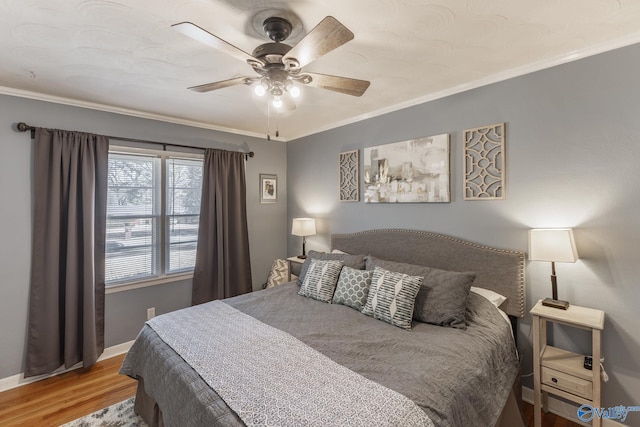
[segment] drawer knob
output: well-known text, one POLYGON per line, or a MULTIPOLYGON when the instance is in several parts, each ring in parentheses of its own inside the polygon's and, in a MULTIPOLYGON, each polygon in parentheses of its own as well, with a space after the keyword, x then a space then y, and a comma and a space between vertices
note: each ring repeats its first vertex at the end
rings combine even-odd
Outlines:
POLYGON ((551 378, 552 382, 557 383, 558 382, 557 378, 553 377, 551 378))

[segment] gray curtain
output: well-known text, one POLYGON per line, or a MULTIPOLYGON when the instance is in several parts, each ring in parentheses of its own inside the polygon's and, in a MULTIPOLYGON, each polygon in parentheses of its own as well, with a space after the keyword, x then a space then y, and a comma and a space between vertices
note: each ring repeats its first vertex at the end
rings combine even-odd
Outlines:
POLYGON ((226 298, 250 292, 252 287, 246 208, 246 185, 244 153, 212 149, 205 150, 200 220, 196 260, 193 283, 192 304, 196 305, 213 300, 226 298))
POLYGON ((85 367, 94 364, 104 349, 104 296, 106 208, 108 153, 108 137, 90 134, 57 130, 36 129, 34 149, 34 201, 29 319, 25 371, 25 377, 53 372, 62 365, 68 368, 81 361, 85 367))

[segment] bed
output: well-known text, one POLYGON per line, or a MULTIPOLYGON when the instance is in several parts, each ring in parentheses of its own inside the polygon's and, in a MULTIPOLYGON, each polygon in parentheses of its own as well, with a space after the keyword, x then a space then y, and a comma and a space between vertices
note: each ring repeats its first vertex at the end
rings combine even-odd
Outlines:
POLYGON ((217 426, 270 425, 349 425, 524 426, 520 409, 520 374, 514 336, 516 318, 524 316, 524 253, 485 246, 440 234, 413 230, 374 230, 331 236, 333 254, 308 253, 300 281, 186 309, 154 318, 143 327, 119 371, 139 381, 135 409, 149 425, 217 426), (335 300, 347 271, 355 277, 372 277, 370 292, 364 299, 346 295, 347 302, 335 300), (340 267, 340 279, 328 305, 320 289, 309 286, 321 270, 323 279, 337 263, 340 267), (381 310, 404 311, 402 292, 412 293, 418 276, 418 291, 408 319, 398 324, 381 310), (462 297, 463 318, 446 313, 448 305, 459 306, 462 297), (446 287, 464 288, 473 285, 472 291, 452 297, 446 287), (396 283, 392 302, 384 292, 388 279, 396 283), (428 280, 441 282, 428 290, 424 286, 428 280), (319 292, 311 297, 298 294, 302 291, 319 292))

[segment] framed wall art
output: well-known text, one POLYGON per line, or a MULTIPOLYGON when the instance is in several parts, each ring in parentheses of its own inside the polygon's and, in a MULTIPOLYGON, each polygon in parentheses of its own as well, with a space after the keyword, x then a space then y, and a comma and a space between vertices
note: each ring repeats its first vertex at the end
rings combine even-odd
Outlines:
POLYGON ((364 152, 364 203, 450 203, 450 174, 449 133, 365 148, 364 152))
POLYGON ((359 162, 359 150, 354 150, 352 151, 344 152, 339 154, 339 201, 360 201, 359 162))
POLYGON ((500 200, 505 199, 505 123, 500 123, 467 130, 463 131, 464 153, 464 200, 500 200))
POLYGON ((277 183, 277 176, 272 174, 259 174, 259 183, 260 203, 275 203, 277 200, 277 194, 278 190, 277 183))

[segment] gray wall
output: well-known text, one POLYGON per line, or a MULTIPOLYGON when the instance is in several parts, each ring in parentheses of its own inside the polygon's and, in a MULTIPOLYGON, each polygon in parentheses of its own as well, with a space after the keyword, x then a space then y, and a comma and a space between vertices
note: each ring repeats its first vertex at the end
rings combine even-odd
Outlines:
MULTIPOLYGON (((77 130, 110 135, 205 147, 213 147, 233 150, 254 151, 256 155, 247 162, 247 203, 253 282, 255 290, 265 281, 273 259, 286 255, 286 187, 281 185, 278 204, 259 204, 258 177, 260 173, 277 174, 283 185, 286 181, 286 147, 284 143, 219 132, 26 99, 0 95, 0 222, 3 226, 0 249, 0 380, 23 372, 26 333, 31 251, 32 171, 32 144, 27 133, 17 133, 12 126, 20 120, 35 126, 77 130)), ((146 308, 155 307, 158 314, 189 306, 191 299, 191 280, 150 287, 107 295, 105 337, 107 348, 134 339, 146 319, 146 308)))
MULTIPOLYGON (((528 228, 574 226, 580 259, 576 264, 557 264, 560 297, 575 304, 606 310, 604 337, 605 367, 611 379, 604 387, 605 405, 640 405, 640 323, 638 312, 640 298, 638 250, 640 234, 640 80, 640 46, 632 46, 466 92, 294 141, 288 145, 288 226, 294 216, 311 216, 318 219, 318 235, 308 238, 307 249, 328 250, 330 234, 378 228, 405 228, 435 231, 502 248, 526 250, 528 228), (374 205, 338 202, 338 156, 340 152, 359 149, 371 146, 449 132, 451 139, 451 182, 452 202, 447 204, 374 205), (506 121, 507 149, 507 199, 502 201, 463 201, 461 137, 463 130, 506 121)), ((527 308, 539 299, 550 296, 550 263, 530 262, 527 266, 527 308)), ((555 343, 576 351, 589 352, 590 341, 584 331, 557 328, 554 332, 555 343)), ((519 323, 519 348, 523 355, 522 374, 532 373, 531 319, 529 315, 519 323)), ((300 239, 289 235, 288 254, 299 253, 300 239)), ((627 422, 640 424, 640 414, 633 414, 627 422)))

